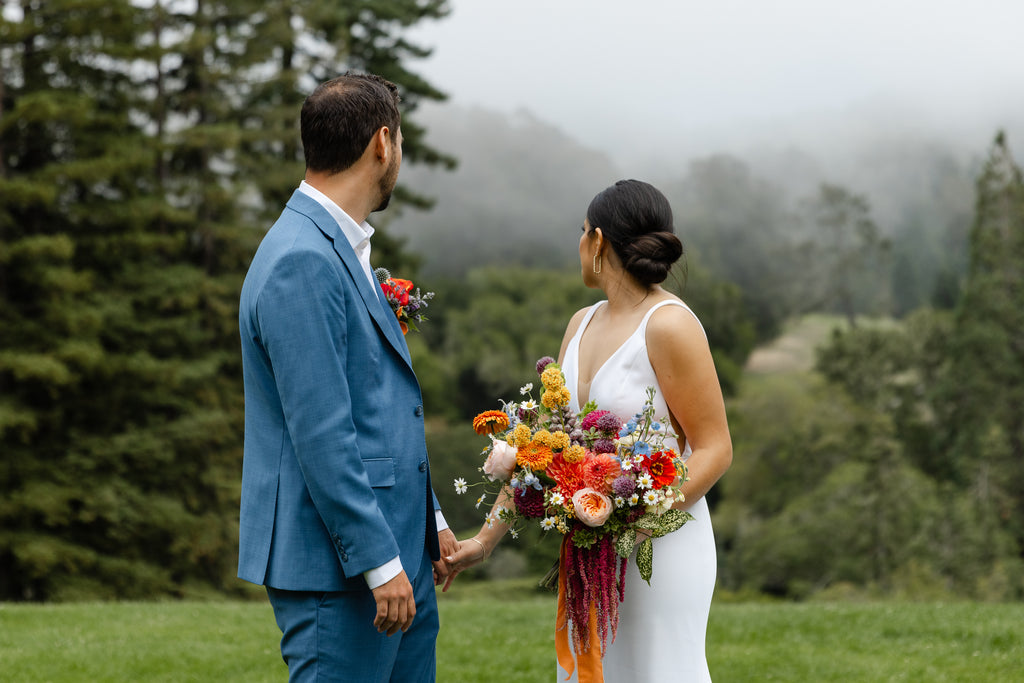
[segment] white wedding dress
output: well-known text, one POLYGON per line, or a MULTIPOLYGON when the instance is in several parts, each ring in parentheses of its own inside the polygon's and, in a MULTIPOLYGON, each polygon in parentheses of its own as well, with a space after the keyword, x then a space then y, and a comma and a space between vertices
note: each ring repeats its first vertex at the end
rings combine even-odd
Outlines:
MULTIPOLYGON (((717 569, 716 550, 707 503, 702 497, 688 509, 695 519, 674 532, 654 540, 654 566, 650 586, 641 578, 633 557, 628 562, 624 601, 620 605, 620 616, 615 640, 609 643, 603 661, 605 683, 703 683, 711 680, 705 654, 705 634, 717 569)), ((642 409, 648 386, 659 387, 648 357, 645 336, 647 323, 654 310, 666 305, 676 305, 692 311, 679 301, 662 301, 651 307, 636 330, 599 369, 591 382, 589 398, 596 401, 599 409, 610 410, 625 421, 642 409)), ((567 346, 562 366, 572 397, 571 406, 577 412, 579 352, 580 340, 596 310, 606 302, 600 302, 591 308, 567 346)), ((655 418, 668 416, 668 408, 659 390, 655 397, 655 418)), ((558 666, 558 682, 566 679, 565 671, 558 666)), ((688 443, 681 454, 684 459, 690 456, 688 443)), ((679 450, 673 439, 668 444, 679 450)))

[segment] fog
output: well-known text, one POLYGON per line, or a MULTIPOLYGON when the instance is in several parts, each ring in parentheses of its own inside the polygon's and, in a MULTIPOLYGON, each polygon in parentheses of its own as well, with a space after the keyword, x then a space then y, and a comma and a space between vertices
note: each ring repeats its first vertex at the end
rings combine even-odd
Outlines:
POLYGON ((451 16, 412 28, 409 39, 434 51, 432 56, 410 66, 451 97, 452 105, 481 107, 510 114, 524 109, 587 146, 608 153, 624 168, 664 166, 721 151, 747 158, 761 152, 797 147, 817 154, 841 157, 867 137, 929 137, 962 145, 962 150, 982 150, 998 128, 1006 129, 1016 150, 1024 136, 1024 45, 1024 4, 1016 0, 864 0, 854 3, 831 0, 723 0, 713 3, 684 0, 519 0, 515 3, 451 0, 451 16))

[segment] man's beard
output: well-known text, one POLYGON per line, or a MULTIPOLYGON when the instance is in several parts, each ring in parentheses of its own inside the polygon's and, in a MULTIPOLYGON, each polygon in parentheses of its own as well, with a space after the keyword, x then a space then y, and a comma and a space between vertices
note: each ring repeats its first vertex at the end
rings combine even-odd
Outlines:
POLYGON ((388 207, 398 177, 399 167, 397 156, 393 156, 389 165, 380 179, 379 184, 381 195, 381 200, 375 211, 382 211, 388 207))

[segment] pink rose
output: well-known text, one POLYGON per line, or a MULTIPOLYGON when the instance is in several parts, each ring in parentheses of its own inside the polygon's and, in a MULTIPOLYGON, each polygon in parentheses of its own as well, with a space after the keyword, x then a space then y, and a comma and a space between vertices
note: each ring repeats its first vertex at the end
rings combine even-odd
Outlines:
POLYGON ((572 500, 576 517, 584 524, 591 527, 601 526, 609 517, 613 509, 612 500, 607 496, 591 488, 582 488, 572 496, 572 500))
POLYGON ((518 447, 509 445, 506 441, 492 438, 492 449, 482 468, 485 475, 492 481, 508 481, 516 465, 518 447))

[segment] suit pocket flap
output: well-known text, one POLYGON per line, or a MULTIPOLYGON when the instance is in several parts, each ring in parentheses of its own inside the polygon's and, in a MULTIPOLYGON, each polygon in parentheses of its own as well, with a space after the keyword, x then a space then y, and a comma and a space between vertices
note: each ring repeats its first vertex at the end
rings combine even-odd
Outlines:
POLYGON ((389 487, 394 485, 396 481, 393 460, 392 458, 375 458, 363 460, 363 464, 367 473, 371 487, 389 487))

